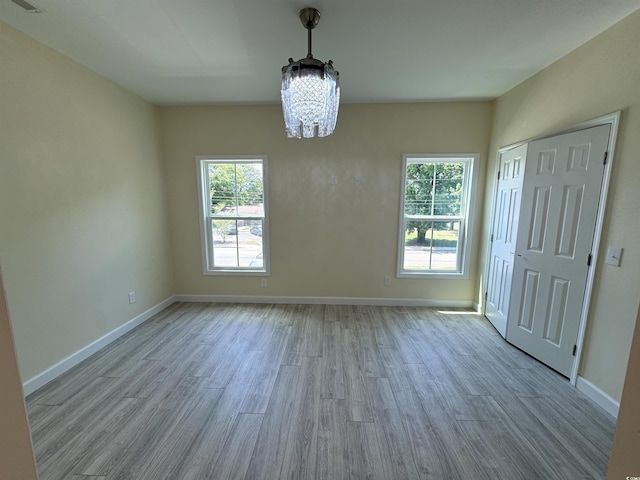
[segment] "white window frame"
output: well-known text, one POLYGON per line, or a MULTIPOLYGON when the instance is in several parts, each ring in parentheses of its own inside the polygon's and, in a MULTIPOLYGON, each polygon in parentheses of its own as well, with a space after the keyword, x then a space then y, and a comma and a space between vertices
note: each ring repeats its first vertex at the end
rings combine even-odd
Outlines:
POLYGON ((196 164, 198 187, 198 199, 200 226, 202 269, 203 275, 270 276, 269 234, 268 217, 269 208, 268 193, 268 160, 266 155, 223 156, 204 155, 196 157, 196 164), (261 163, 263 175, 263 190, 264 216, 231 215, 219 216, 211 214, 208 169, 209 163, 226 163, 230 164, 251 163, 261 163), (262 268, 248 267, 215 267, 213 262, 214 256, 214 248, 213 237, 210 226, 212 221, 218 218, 228 220, 255 220, 259 219, 263 220, 262 234, 263 264, 262 268))
POLYGON ((475 189, 476 189, 479 154, 403 154, 402 173, 398 241, 397 278, 431 278, 464 279, 468 278, 470 259, 472 230, 473 226, 475 189), (462 162, 466 164, 463 181, 462 210, 462 217, 414 216, 405 216, 406 178, 407 165, 413 163, 440 163, 458 163, 462 162), (459 268, 455 270, 410 270, 404 268, 405 240, 406 223, 412 220, 460 220, 460 231, 459 236, 457 264, 459 268))

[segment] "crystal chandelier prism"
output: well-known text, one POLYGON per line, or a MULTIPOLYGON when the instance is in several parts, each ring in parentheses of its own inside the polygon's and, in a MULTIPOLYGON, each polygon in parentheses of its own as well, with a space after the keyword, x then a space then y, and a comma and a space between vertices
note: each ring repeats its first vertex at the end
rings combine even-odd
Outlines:
POLYGON ((339 73, 334 68, 331 60, 327 63, 314 59, 311 51, 312 47, 311 32, 319 22, 320 14, 315 8, 304 8, 299 13, 300 21, 308 31, 308 53, 306 57, 297 61, 289 57, 289 64, 282 67, 282 80, 281 95, 284 118, 288 137, 301 138, 324 137, 333 133, 337 119, 340 98, 339 73))

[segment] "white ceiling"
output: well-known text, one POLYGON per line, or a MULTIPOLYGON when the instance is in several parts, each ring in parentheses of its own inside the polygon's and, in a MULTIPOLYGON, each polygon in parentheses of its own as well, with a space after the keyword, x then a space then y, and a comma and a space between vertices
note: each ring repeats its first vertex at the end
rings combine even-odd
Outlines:
POLYGON ((290 56, 296 60, 306 55, 306 32, 296 14, 303 7, 312 6, 321 11, 321 21, 313 33, 313 56, 324 61, 332 59, 341 76, 342 102, 397 102, 495 98, 590 39, 640 7, 638 0, 27 0, 45 13, 29 14, 9 0, 0 0, 0 19, 150 101, 160 105, 183 104, 278 103, 281 69, 290 56))

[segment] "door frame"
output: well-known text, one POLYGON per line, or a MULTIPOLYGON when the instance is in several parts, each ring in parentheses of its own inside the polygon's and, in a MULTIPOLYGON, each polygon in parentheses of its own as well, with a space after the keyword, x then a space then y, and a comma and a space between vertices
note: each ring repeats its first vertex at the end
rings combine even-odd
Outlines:
MULTIPOLYGON (((618 111, 578 124, 563 130, 521 141, 498 148, 496 155, 496 160, 493 174, 493 178, 497 179, 500 166, 500 155, 514 148, 533 141, 557 136, 602 125, 610 125, 609 142, 607 160, 604 170, 592 248, 592 263, 587 272, 587 279, 583 301, 576 345, 576 352, 570 376, 570 383, 575 387, 578 377, 578 372, 581 361, 586 333, 587 322, 589 315, 590 301, 593 290, 595 276, 598 265, 600 245, 613 163, 615 156, 615 148, 621 112, 618 111)), ((498 187, 499 180, 496 180, 491 199, 490 227, 489 236, 494 228, 498 187)), ((487 282, 491 265, 490 258, 492 244, 489 240, 485 254, 485 265, 484 277, 487 282)), ((483 316, 486 311, 486 287, 483 293, 483 316)))

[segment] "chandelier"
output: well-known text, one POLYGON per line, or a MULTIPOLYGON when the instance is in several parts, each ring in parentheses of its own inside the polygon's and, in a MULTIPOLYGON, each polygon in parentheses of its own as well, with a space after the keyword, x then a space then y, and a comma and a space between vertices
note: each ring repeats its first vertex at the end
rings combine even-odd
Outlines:
POLYGON ((285 123, 288 136, 298 138, 324 137, 333 133, 337 119, 340 93, 339 80, 339 73, 334 69, 332 61, 325 63, 313 58, 312 51, 312 30, 318 24, 320 17, 319 11, 314 8, 304 8, 299 13, 299 17, 303 25, 308 31, 308 52, 306 57, 295 62, 289 57, 289 64, 282 67, 282 78, 281 97, 285 123))

